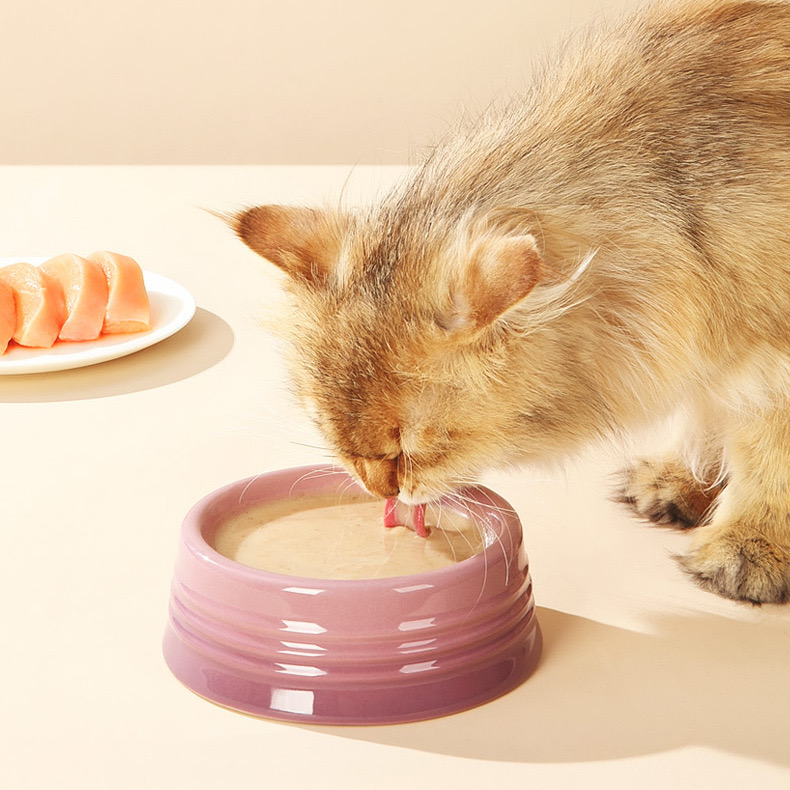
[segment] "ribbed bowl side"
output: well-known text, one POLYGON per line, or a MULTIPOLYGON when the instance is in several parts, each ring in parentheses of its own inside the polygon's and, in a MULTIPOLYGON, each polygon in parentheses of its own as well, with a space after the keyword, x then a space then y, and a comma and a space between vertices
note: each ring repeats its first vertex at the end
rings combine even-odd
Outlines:
POLYGON ((371 723, 414 720, 459 710, 500 695, 522 681, 534 668, 540 652, 540 634, 534 610, 534 598, 518 519, 504 500, 486 489, 468 489, 464 495, 476 500, 475 511, 491 535, 488 547, 473 558, 436 572, 392 578, 355 581, 330 581, 278 575, 242 566, 219 555, 207 542, 220 516, 243 499, 246 506, 308 485, 307 493, 337 490, 338 481, 348 482, 344 472, 318 478, 305 468, 282 471, 233 484, 203 499, 185 518, 172 586, 169 623, 165 638, 165 657, 173 673, 189 688, 217 703, 262 716, 333 723, 371 723))

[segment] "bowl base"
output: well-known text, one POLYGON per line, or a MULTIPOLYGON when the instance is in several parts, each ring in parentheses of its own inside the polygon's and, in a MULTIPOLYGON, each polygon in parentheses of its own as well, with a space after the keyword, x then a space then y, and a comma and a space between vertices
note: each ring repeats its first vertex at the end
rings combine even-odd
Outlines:
POLYGON ((305 723, 365 726, 413 722, 441 717, 473 708, 498 698, 518 687, 536 670, 542 650, 542 634, 533 610, 532 627, 524 640, 496 659, 476 668, 467 668, 456 676, 380 685, 319 684, 313 679, 310 687, 299 688, 298 677, 291 684, 262 682, 260 672, 246 673, 219 663, 197 652, 181 639, 172 624, 168 625, 163 642, 163 654, 169 669, 182 684, 199 696, 226 709, 260 718, 305 723))

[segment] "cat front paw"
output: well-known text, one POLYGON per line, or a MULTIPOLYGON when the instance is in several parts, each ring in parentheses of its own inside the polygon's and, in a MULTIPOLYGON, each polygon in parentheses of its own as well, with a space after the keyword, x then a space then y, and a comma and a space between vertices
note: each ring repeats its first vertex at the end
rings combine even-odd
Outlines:
POLYGON ((721 488, 705 485, 696 479, 688 468, 675 460, 650 460, 644 459, 620 473, 620 479, 615 494, 616 501, 628 505, 637 516, 657 524, 686 529, 700 524, 704 520, 721 488))
POLYGON ((786 603, 790 598, 790 549, 774 542, 753 527, 737 524, 726 528, 706 526, 699 535, 694 548, 685 556, 678 558, 681 567, 703 588, 728 598, 758 605, 765 603, 786 603))

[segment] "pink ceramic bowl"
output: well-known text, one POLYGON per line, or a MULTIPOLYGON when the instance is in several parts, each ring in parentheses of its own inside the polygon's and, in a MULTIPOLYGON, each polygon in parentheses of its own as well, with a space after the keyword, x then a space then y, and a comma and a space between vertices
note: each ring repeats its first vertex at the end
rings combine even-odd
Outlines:
POLYGON ((192 691, 219 705, 262 717, 304 722, 369 725, 413 721, 449 714, 487 702, 513 689, 528 677, 538 662, 542 643, 519 519, 505 500, 478 486, 464 491, 473 517, 486 534, 486 548, 471 558, 442 569, 414 575, 356 581, 326 580, 280 575, 241 565, 219 554, 211 546, 214 531, 222 517, 266 500, 336 493, 340 487, 353 485, 348 475, 339 469, 327 474, 319 466, 281 470, 234 483, 206 496, 190 510, 183 524, 170 601, 170 615, 163 646, 165 659, 173 674, 192 691))

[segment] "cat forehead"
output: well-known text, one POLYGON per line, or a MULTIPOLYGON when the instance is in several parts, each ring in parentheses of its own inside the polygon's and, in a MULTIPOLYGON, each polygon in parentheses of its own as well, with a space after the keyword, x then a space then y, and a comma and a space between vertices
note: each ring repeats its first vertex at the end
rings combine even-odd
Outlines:
POLYGON ((327 315, 324 320, 317 316, 312 322, 312 331, 305 331, 304 324, 297 325, 293 337, 296 347, 292 358, 298 369, 304 388, 320 394, 323 404, 357 415, 372 404, 380 404, 380 408, 399 405, 412 398, 422 385, 420 379, 421 359, 425 354, 418 339, 419 331, 368 309, 359 311, 348 305, 333 315, 327 315))
POLYGON ((401 403, 423 402, 436 389, 452 388, 468 375, 470 351, 456 347, 437 323, 434 313, 393 300, 386 302, 360 298, 326 302, 320 311, 313 310, 306 314, 304 309, 291 326, 292 360, 300 371, 302 380, 311 388, 319 387, 329 393, 341 393, 348 404, 361 403, 385 395, 401 403))
POLYGON ((415 269, 426 275, 431 268, 432 262, 441 258, 448 244, 433 226, 417 213, 406 211, 403 206, 385 204, 370 208, 367 212, 355 215, 350 222, 339 252, 337 273, 340 284, 374 284, 381 288, 389 287, 396 288, 411 280, 415 269))
POLYGON ((403 446, 413 446, 415 431, 423 431, 426 427, 437 428, 446 423, 447 402, 436 387, 416 386, 414 381, 395 385, 387 379, 380 380, 354 376, 353 364, 350 369, 351 375, 329 380, 325 377, 317 387, 308 393, 304 399, 314 420, 328 430, 333 442, 344 449, 346 454, 373 457, 394 451, 398 453, 403 446))

